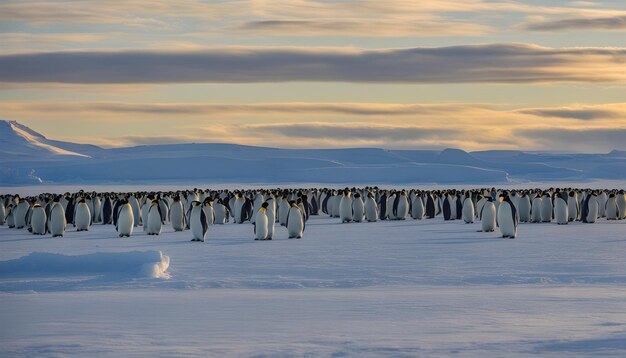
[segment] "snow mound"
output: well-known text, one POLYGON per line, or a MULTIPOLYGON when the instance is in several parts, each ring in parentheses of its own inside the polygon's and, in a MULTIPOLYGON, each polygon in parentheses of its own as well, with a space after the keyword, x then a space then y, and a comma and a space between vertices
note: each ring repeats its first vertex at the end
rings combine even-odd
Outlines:
POLYGON ((45 274, 70 274, 75 275, 96 274, 123 275, 167 279, 170 275, 166 272, 169 267, 170 259, 160 251, 132 251, 128 252, 106 253, 101 252, 97 253, 73 256, 53 253, 35 252, 17 259, 0 261, 0 276, 30 275, 45 274))

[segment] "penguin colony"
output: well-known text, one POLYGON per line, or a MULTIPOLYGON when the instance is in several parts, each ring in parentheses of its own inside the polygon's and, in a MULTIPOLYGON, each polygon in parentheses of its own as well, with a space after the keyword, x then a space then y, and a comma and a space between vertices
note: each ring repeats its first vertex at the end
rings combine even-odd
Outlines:
POLYGON ((424 220, 442 216, 444 221, 461 220, 468 224, 481 221, 481 232, 499 232, 502 238, 517 238, 519 223, 555 223, 563 226, 571 222, 594 223, 599 219, 614 220, 626 220, 626 195, 624 190, 608 189, 599 190, 566 188, 508 190, 486 189, 456 190, 384 190, 377 187, 364 188, 322 189, 221 190, 202 190, 198 189, 170 192, 99 193, 82 191, 60 195, 43 193, 35 197, 21 197, 17 195, 0 195, 0 224, 17 229, 25 229, 36 235, 63 236, 69 224, 77 231, 88 231, 93 224, 114 225, 119 237, 130 237, 138 226, 148 235, 159 235, 165 225, 171 225, 174 231, 190 231, 191 241, 204 242, 212 225, 252 223, 253 227, 253 239, 262 241, 271 240, 275 237, 275 225, 285 226, 288 239, 302 239, 310 215, 324 215, 338 219, 343 223, 375 222, 379 220, 424 220))

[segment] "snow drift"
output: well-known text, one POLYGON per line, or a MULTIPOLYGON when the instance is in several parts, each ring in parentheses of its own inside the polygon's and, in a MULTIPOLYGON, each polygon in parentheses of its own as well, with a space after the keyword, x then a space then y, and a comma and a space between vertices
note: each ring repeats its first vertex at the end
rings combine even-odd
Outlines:
POLYGON ((53 253, 35 252, 17 259, 4 261, 0 261, 0 276, 52 274, 61 274, 76 275, 91 274, 120 275, 156 278, 169 278, 167 271, 170 259, 160 251, 132 251, 127 252, 106 253, 102 252, 90 254, 73 256, 53 253))

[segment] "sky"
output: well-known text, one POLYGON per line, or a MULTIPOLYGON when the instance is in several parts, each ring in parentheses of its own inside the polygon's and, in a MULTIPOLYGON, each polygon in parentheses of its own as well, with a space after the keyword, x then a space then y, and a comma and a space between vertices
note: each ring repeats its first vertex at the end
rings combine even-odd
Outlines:
POLYGON ((427 149, 460 148, 468 151, 502 149, 605 153, 614 149, 626 150, 626 1, 506 0, 334 0, 254 0, 244 1, 154 0, 58 1, 0 0, 0 117, 25 124, 50 138, 112 147, 166 143, 221 142, 288 148, 376 147, 395 149, 427 149))

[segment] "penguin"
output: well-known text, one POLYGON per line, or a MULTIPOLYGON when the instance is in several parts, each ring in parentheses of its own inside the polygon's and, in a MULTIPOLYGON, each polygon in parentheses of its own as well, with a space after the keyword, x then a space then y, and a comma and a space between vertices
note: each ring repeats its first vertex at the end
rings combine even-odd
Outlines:
POLYGON ((421 197, 420 193, 417 193, 413 199, 411 205, 411 217, 414 219, 418 220, 422 220, 424 216, 425 211, 424 204, 421 197))
POLYGON ((357 192, 357 193, 354 194, 354 197, 352 201, 352 221, 357 222, 357 223, 362 222, 365 214, 365 204, 364 204, 362 199, 361 198, 361 194, 357 192))
POLYGON ((235 223, 239 224, 243 223, 245 214, 245 210, 244 205, 246 201, 246 199, 243 195, 239 194, 236 194, 236 197, 233 210, 235 217, 234 216, 235 223))
POLYGON ((89 207, 86 202, 85 198, 81 198, 75 208, 74 218, 73 221, 74 225, 78 231, 88 231, 91 224, 91 220, 92 216, 89 207))
POLYGON ((21 229, 25 227, 27 223, 27 216, 30 205, 26 199, 21 199, 17 205, 14 210, 14 224, 16 229, 21 229))
POLYGON ((159 201, 155 200, 150 203, 147 215, 147 235, 159 235, 162 229, 162 216, 160 210, 159 201))
POLYGON ((274 227, 276 220, 275 215, 276 217, 276 208, 275 199, 271 194, 266 201, 267 207, 265 214, 267 217, 268 222, 267 227, 268 228, 267 233, 266 240, 272 240, 274 233, 274 227))
POLYGON ((608 195, 607 194, 603 189, 597 197, 599 210, 598 215, 600 217, 606 217, 605 213, 606 203, 608 199, 608 195))
POLYGON ((208 223, 206 215, 202 205, 199 201, 194 201, 191 208, 190 227, 193 237, 191 241, 197 241, 204 242, 208 229, 208 223))
POLYGON ((393 215, 395 220, 405 220, 408 214, 409 210, 409 205, 405 189, 398 194, 397 193, 393 204, 393 215))
POLYGON ((297 205, 295 201, 290 201, 290 208, 288 212, 286 221, 286 225, 288 232, 288 236, 290 239, 294 238, 301 239, 305 228, 305 222, 303 216, 303 214, 300 209, 297 205))
POLYGON ((426 208, 425 215, 427 219, 431 219, 435 218, 436 214, 436 209, 435 200, 432 195, 431 193, 427 193, 426 198, 426 208))
POLYGON ((131 206, 133 215, 134 226, 138 226, 141 225, 142 220, 140 207, 139 202, 135 196, 136 195, 130 195, 128 198, 128 202, 131 206))
POLYGON ((254 227, 255 240, 266 240, 268 237, 268 228, 269 222, 268 218, 266 214, 269 204, 268 202, 264 202, 256 213, 255 218, 255 222, 253 223, 254 227))
POLYGON ((15 228, 14 217, 14 206, 12 203, 7 206, 6 221, 8 228, 15 228))
POLYGON ((32 212, 31 223, 32 233, 36 235, 45 235, 47 232, 47 216, 44 208, 38 203, 33 206, 32 212))
POLYGON ((387 217, 387 194, 385 193, 383 193, 380 198, 380 202, 379 217, 380 220, 385 220, 387 217))
POLYGON ((170 209, 170 222, 174 231, 176 232, 180 231, 184 231, 186 224, 186 217, 183 206, 180 196, 175 196, 170 209))
POLYGON ((624 190, 621 190, 617 193, 616 198, 616 202, 618 210, 618 220, 626 219, 626 195, 624 190))
POLYGON ((217 224, 223 225, 224 224, 228 221, 228 212, 227 208, 223 203, 222 199, 217 199, 213 204, 213 208, 215 219, 214 223, 217 224))
POLYGON ((352 200, 350 196, 351 194, 347 188, 343 192, 341 197, 339 213, 340 219, 342 223, 348 223, 352 221, 353 214, 352 211, 352 200))
POLYGON ((111 200, 108 195, 105 195, 102 205, 102 212, 101 216, 102 220, 102 224, 111 224, 112 222, 112 213, 113 213, 112 209, 113 209, 112 205, 111 200))
POLYGON ((374 197, 372 193, 368 191, 367 197, 365 201, 365 212, 366 220, 369 222, 376 222, 378 219, 378 210, 376 202, 374 197))
POLYGON ((554 206, 554 217, 558 225, 564 225, 568 223, 568 213, 569 207, 567 201, 567 197, 565 193, 555 193, 554 206))
POLYGON ((66 228, 67 223, 65 213, 65 211, 60 203, 57 198, 52 207, 50 212, 50 216, 48 219, 48 228, 53 237, 63 236, 66 228))
POLYGON ((142 205, 141 210, 141 215, 143 219, 142 221, 143 229, 143 230, 146 234, 148 231, 148 213, 151 206, 151 200, 148 200, 142 205))
POLYGON ((616 194, 614 193, 610 193, 607 200, 605 207, 605 216, 607 220, 617 220, 618 218, 618 210, 616 194))
POLYGON ((445 221, 454 220, 454 217, 452 217, 453 211, 452 213, 452 209, 456 207, 451 205, 452 200, 449 195, 445 195, 447 196, 443 202, 443 209, 442 207, 443 212, 443 216, 445 221))
POLYGON ((533 198, 531 208, 531 222, 534 223, 539 223, 543 221, 542 216, 542 197, 538 194, 533 198))
POLYGON ((6 208, 3 202, 0 199, 0 226, 4 225, 6 222, 6 208))
POLYGON ((130 203, 128 199, 123 199, 119 201, 122 204, 118 206, 118 210, 116 224, 116 230, 118 233, 119 237, 130 237, 133 231, 134 226, 134 212, 133 207, 130 203))
POLYGON ((205 211, 205 215, 207 220, 207 224, 210 226, 214 224, 214 218, 213 203, 210 198, 205 198, 202 206, 204 211, 205 211))
POLYGON ((491 197, 485 197, 485 202, 479 215, 481 222, 481 227, 483 232, 491 232, 495 231, 496 223, 496 211, 495 206, 491 197))
POLYGON ((473 223, 474 223, 475 214, 473 202, 471 198, 467 198, 463 201, 462 214, 462 218, 466 224, 473 223))
POLYGON ((553 206, 552 199, 549 193, 545 192, 542 197, 541 205, 541 212, 542 222, 551 222, 552 220, 553 210, 553 206))
POLYGON ((518 198, 518 202, 517 207, 519 214, 520 222, 525 223, 531 221, 531 202, 529 197, 527 193, 523 192, 518 198))
POLYGON ((513 239, 517 236, 518 216, 516 209, 509 196, 505 193, 503 200, 500 204, 498 208, 497 215, 497 222, 501 233, 503 238, 508 238, 513 239))
POLYGON ((567 199, 568 211, 568 221, 571 222, 577 220, 577 219, 579 215, 579 204, 577 195, 576 191, 571 191, 567 199))
POLYGON ((599 215, 599 205, 597 197, 598 197, 597 193, 593 192, 587 196, 583 203, 581 210, 581 219, 583 223, 595 223, 599 215))

